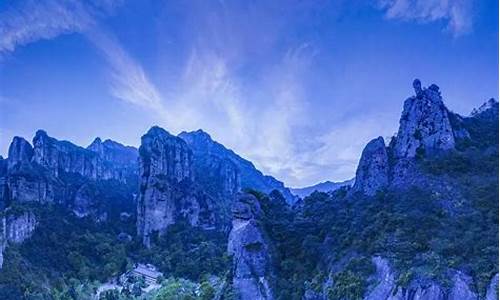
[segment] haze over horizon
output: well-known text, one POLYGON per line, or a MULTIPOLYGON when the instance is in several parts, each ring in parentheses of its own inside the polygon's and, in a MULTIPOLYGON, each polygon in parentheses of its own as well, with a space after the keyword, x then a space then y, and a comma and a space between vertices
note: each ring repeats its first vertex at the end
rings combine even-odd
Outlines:
POLYGON ((322 1, 312 3, 299 1, 262 1, 240 2, 218 1, 172 1, 166 4, 155 1, 46 1, 12 1, 0 3, 0 154, 5 156, 12 137, 18 135, 30 140, 37 129, 45 129, 51 136, 86 146, 96 137, 109 138, 128 145, 138 146, 142 135, 153 125, 159 125, 173 134, 202 128, 216 140, 252 162, 262 171, 294 187, 311 185, 328 180, 342 181, 353 177, 362 149, 369 140, 378 136, 389 137, 396 132, 404 100, 413 94, 412 80, 419 77, 425 87, 435 82, 440 87, 446 104, 451 110, 465 115, 491 97, 498 98, 498 1, 437 0, 322 1))

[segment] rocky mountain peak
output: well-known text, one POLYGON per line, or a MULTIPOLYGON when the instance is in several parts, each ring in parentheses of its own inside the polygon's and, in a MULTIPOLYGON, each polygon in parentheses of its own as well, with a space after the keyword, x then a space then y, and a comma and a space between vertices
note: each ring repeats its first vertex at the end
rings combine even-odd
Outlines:
POLYGON ((476 108, 474 108, 470 115, 472 117, 476 117, 484 113, 490 112, 492 113, 496 113, 498 116, 499 103, 496 99, 492 98, 489 99, 489 100, 483 103, 480 107, 476 108))
POLYGON ((372 196, 376 194, 376 192, 388 186, 389 182, 389 165, 388 156, 384 141, 382 137, 379 137, 369 142, 365 147, 362 153, 361 158, 356 173, 355 183, 353 187, 353 191, 361 192, 367 195, 372 196))
POLYGON ((274 299, 271 284, 273 275, 269 241, 259 222, 261 211, 258 200, 254 195, 246 193, 240 193, 233 205, 232 210, 233 216, 232 229, 229 236, 228 243, 228 250, 229 254, 233 255, 233 286, 237 295, 243 300, 269 300, 274 299))
POLYGON ((416 95, 409 98, 405 101, 403 110, 400 121, 400 125, 394 146, 394 151, 396 156, 402 158, 410 158, 415 156, 447 150, 454 148, 455 142, 452 128, 448 116, 448 112, 442 100, 441 94, 437 85, 433 84, 426 88, 422 88, 420 82, 417 78, 413 83, 414 90, 416 95))
POLYGON ((32 158, 34 153, 33 148, 30 143, 23 138, 15 136, 10 146, 8 152, 8 169, 10 169, 21 163, 29 163, 32 158))
POLYGON ((142 143, 139 149, 140 155, 140 164, 142 176, 151 176, 162 175, 170 179, 174 179, 178 182, 186 178, 193 179, 192 164, 192 152, 184 140, 178 137, 172 135, 162 128, 155 126, 150 129, 141 139, 142 143))
POLYGON ((138 233, 143 238, 143 244, 149 247, 151 238, 154 234, 162 234, 168 226, 182 219, 186 220, 189 224, 206 228, 214 228, 214 204, 210 196, 204 193, 194 181, 193 164, 193 155, 191 150, 183 140, 158 127, 152 127, 142 138, 142 142, 139 149, 140 173, 140 189, 137 207, 138 211, 137 225, 138 233))
POLYGON ((239 174, 238 185, 241 185, 241 188, 250 188, 269 193, 274 190, 278 190, 286 198, 288 203, 294 203, 297 199, 283 183, 271 176, 266 176, 253 165, 253 163, 243 158, 230 149, 219 143, 213 140, 209 134, 200 129, 192 132, 183 132, 178 135, 185 141, 193 151, 195 158, 195 163, 199 168, 199 165, 212 165, 217 160, 224 165, 224 169, 231 171, 226 173, 230 174, 235 172, 229 170, 234 168, 229 165, 234 165, 235 171, 239 174))

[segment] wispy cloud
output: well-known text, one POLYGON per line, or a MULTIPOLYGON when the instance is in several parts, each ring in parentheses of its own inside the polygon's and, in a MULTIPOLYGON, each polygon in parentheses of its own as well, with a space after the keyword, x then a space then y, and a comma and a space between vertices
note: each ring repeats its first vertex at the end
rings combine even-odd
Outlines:
POLYGON ((88 38, 102 54, 108 64, 109 69, 110 89, 112 95, 117 98, 132 104, 137 105, 155 112, 161 115, 166 114, 160 94, 155 86, 148 77, 140 64, 134 60, 113 35, 100 28, 99 30, 87 31, 85 34, 88 38))
POLYGON ((442 21, 446 22, 446 30, 450 32, 455 36, 461 35, 471 31, 473 23, 473 14, 472 10, 473 0, 378 0, 379 7, 385 11, 387 18, 421 22, 426 23, 438 21, 442 21))
MULTIPOLYGON (((297 22, 297 13, 300 12, 302 21, 307 22, 302 12, 310 10, 309 4, 291 5, 270 1, 211 3, 202 1, 189 4, 184 21, 174 26, 185 26, 183 41, 188 41, 177 69, 168 64, 158 66, 171 80, 156 78, 141 63, 113 33, 99 22, 101 17, 109 13, 116 4, 114 1, 104 2, 62 1, 31 1, 3 13, 0 19, 0 55, 14 51, 18 47, 42 39, 50 39, 66 33, 78 32, 94 45, 106 63, 110 94, 125 103, 140 107, 155 116, 154 120, 173 133, 201 128, 211 133, 214 138, 252 161, 264 172, 275 176, 293 186, 308 184, 327 179, 347 179, 354 174, 356 164, 365 142, 387 130, 368 117, 325 126, 320 132, 315 128, 317 121, 310 106, 311 89, 308 85, 321 48, 312 41, 303 38, 283 39, 290 22, 297 22), (158 87, 154 82, 163 82, 158 87)), ((389 10, 392 6, 388 2, 383 8, 389 10)))
POLYGON ((77 32, 81 32, 95 25, 96 18, 112 10, 118 1, 87 1, 69 0, 65 1, 49 0, 36 1, 34 0, 27 1, 13 1, 7 5, 7 9, 0 13, 0 56, 12 52, 18 47, 43 39, 51 39, 63 34, 77 32))

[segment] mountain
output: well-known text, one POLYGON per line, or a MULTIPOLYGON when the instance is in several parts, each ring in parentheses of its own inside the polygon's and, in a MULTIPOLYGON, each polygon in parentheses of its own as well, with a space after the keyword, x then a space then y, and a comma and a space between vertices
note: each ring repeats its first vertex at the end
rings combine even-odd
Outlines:
POLYGON ((347 186, 352 186, 354 183, 354 179, 344 181, 340 182, 336 182, 328 181, 322 182, 315 185, 301 188, 292 188, 290 189, 291 193, 301 198, 304 198, 316 191, 321 192, 332 192, 342 187, 347 186))
MULTIPOLYGON (((286 297, 294 298, 303 294, 305 299, 451 299, 497 299, 498 281, 498 183, 498 102, 490 100, 481 110, 469 117, 460 116, 446 109, 437 84, 422 89, 420 81, 414 80, 415 95, 405 100, 398 133, 387 146, 381 136, 369 142, 363 152, 357 169, 355 183, 350 190, 339 190, 332 195, 316 194, 306 199, 296 216, 289 226, 302 228, 298 242, 283 241, 280 247, 287 249, 302 246, 310 249, 292 258, 301 261, 301 266, 278 275, 289 279, 300 270, 306 274, 293 283, 280 287, 286 297), (310 282, 305 287, 293 288, 303 280, 310 282)), ((293 229, 288 234, 288 240, 294 240, 293 229)))
MULTIPOLYGON (((184 219, 192 226, 201 226, 205 228, 211 228, 216 225, 215 216, 217 211, 215 200, 206 193, 196 182, 193 170, 193 153, 184 140, 170 134, 160 127, 153 127, 142 137, 141 147, 139 148, 140 158, 140 183, 139 198, 137 206, 138 213, 137 220, 138 234, 142 239, 145 246, 151 247, 151 239, 157 239, 156 235, 160 235, 164 233, 168 226, 177 223, 180 219, 184 219)), ((238 191, 237 186, 231 190, 238 191)))
POLYGON ((284 184, 273 177, 264 175, 249 161, 241 157, 229 149, 225 148, 222 144, 218 143, 211 138, 209 134, 201 130, 190 132, 183 132, 179 134, 179 137, 186 141, 193 151, 195 158, 195 164, 200 165, 207 164, 206 160, 217 158, 218 159, 230 162, 236 166, 240 175, 241 184, 241 188, 245 189, 249 188, 261 191, 265 193, 269 193, 274 190, 280 191, 287 200, 288 203, 293 204, 297 199, 284 184))
POLYGON ((174 136, 156 125, 143 135, 139 149, 97 138, 86 148, 53 138, 39 130, 31 143, 20 137, 13 138, 7 158, 0 158, 0 299, 96 299, 96 291, 102 291, 100 299, 170 299, 181 296, 187 299, 290 299, 294 300, 367 299, 385 300, 498 299, 498 101, 490 100, 469 116, 462 116, 447 109, 437 84, 424 87, 416 79, 413 84, 414 94, 405 100, 397 133, 387 145, 382 137, 375 137, 363 149, 354 180, 341 183, 328 182, 294 192, 308 194, 296 205, 294 195, 280 181, 264 175, 249 162, 210 138, 208 134, 200 130, 174 136), (139 264, 155 276, 143 280, 134 276, 139 264), (314 190, 334 188, 326 193, 309 193, 314 190), (119 286, 117 290, 102 290, 119 286))

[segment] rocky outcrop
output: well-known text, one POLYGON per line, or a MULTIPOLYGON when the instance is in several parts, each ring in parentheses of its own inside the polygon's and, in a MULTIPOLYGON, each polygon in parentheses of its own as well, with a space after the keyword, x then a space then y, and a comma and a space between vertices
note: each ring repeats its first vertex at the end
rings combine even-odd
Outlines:
POLYGON ((228 253, 233 256, 233 287, 240 299, 245 300, 255 300, 274 299, 271 284, 273 275, 269 243, 265 237, 265 234, 259 223, 259 219, 261 215, 261 210, 257 199, 252 194, 240 194, 232 209, 233 215, 233 226, 229 236, 228 245, 228 253))
POLYGON ((193 226, 199 226, 211 229, 214 225, 214 205, 212 199, 194 183, 193 165, 193 155, 187 144, 181 139, 170 134, 162 128, 152 127, 142 138, 141 146, 139 150, 140 156, 140 187, 137 210, 138 215, 137 219, 138 235, 142 237, 144 245, 149 247, 151 238, 155 234, 162 234, 168 226, 181 219, 185 220, 193 226))
POLYGON ((62 173, 66 173, 77 174, 90 179, 97 180, 106 180, 113 179, 125 182, 129 174, 136 174, 137 157, 138 155, 136 149, 132 147, 127 147, 115 142, 108 140, 103 143, 98 137, 87 149, 75 145, 66 141, 60 141, 48 136, 45 131, 38 130, 33 140, 34 150, 33 162, 34 162, 50 171, 53 176, 58 177, 62 173))
POLYGON ((498 300, 499 298, 499 287, 498 289, 499 281, 499 277, 498 272, 491 280, 489 285, 488 286, 486 294, 486 300, 498 300))
POLYGON ((190 147, 193 151, 195 158, 195 171, 207 164, 206 160, 213 160, 217 158, 225 163, 232 162, 238 171, 240 180, 239 184, 243 189, 250 188, 264 192, 269 193, 274 190, 280 191, 290 204, 295 202, 297 199, 284 184, 273 177, 264 175, 249 161, 239 156, 231 150, 226 148, 222 145, 211 138, 210 135, 201 130, 190 132, 183 132, 179 135, 190 147))
POLYGON ((14 137, 8 151, 8 159, 7 161, 8 169, 12 169, 18 167, 22 164, 26 164, 30 163, 34 153, 33 148, 26 140, 21 137, 14 137))
POLYGON ((389 185, 389 165, 388 156, 383 138, 379 137, 369 142, 363 151, 356 173, 356 179, 352 190, 356 192, 361 192, 369 196, 373 196, 376 192, 385 188, 389 185))
POLYGON ((17 244, 21 243, 30 237, 38 224, 35 214, 30 211, 18 212, 12 212, 9 210, 3 211, 3 215, 0 220, 1 229, 0 230, 0 269, 3 264, 3 252, 8 245, 9 244, 17 244))
POLYGON ((109 140, 102 142, 98 139, 87 149, 78 146, 66 141, 60 141, 47 135, 44 131, 38 130, 33 140, 33 148, 24 138, 14 137, 9 149, 9 156, 3 164, 8 166, 0 174, 0 199, 4 208, 14 203, 34 202, 63 204, 74 211, 77 216, 96 215, 101 220, 107 209, 117 201, 125 204, 133 202, 132 194, 136 192, 138 168, 137 158, 138 154, 137 150, 109 140))
POLYGON ((60 141, 48 136, 46 132, 42 130, 38 130, 33 140, 34 150, 33 162, 34 162, 48 170, 53 176, 58 177, 62 173, 75 173, 88 178, 96 179, 98 175, 98 168, 96 164, 96 155, 92 152, 84 149, 66 141, 60 141))
POLYGON ((403 158, 411 158, 420 155, 436 153, 452 149, 455 147, 455 139, 448 115, 448 111, 443 103, 441 95, 438 86, 434 84, 427 88, 422 89, 420 81, 416 78, 414 85, 416 95, 406 100, 400 121, 400 125, 393 149, 396 157, 403 158))
POLYGON ((103 142, 100 138, 96 138, 91 145, 86 148, 96 154, 97 154, 97 169, 98 177, 105 180, 110 179, 118 180, 124 183, 132 182, 136 182, 138 174, 138 150, 135 148, 130 146, 126 146, 108 139, 103 142))
MULTIPOLYGON (((449 273, 451 284, 451 288, 446 288, 432 280, 414 280, 405 288, 396 286, 395 275, 389 263, 386 259, 379 257, 374 257, 372 261, 376 267, 376 272, 370 280, 375 283, 370 287, 364 299, 368 300, 372 299, 383 300, 414 300, 418 299, 427 300, 443 300, 447 299, 454 300, 475 300, 484 298, 471 289, 472 283, 472 279, 464 273, 450 270, 449 273)), ((488 293, 493 293, 493 288, 489 288, 488 293)), ((496 295, 493 299, 499 299, 496 295)), ((485 298, 489 300, 488 295, 485 298)), ((495 278, 491 280, 494 282, 495 278)))

